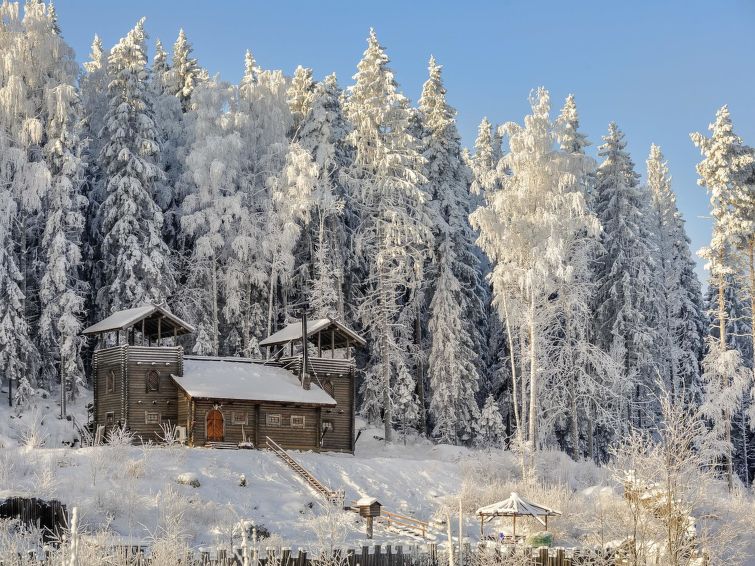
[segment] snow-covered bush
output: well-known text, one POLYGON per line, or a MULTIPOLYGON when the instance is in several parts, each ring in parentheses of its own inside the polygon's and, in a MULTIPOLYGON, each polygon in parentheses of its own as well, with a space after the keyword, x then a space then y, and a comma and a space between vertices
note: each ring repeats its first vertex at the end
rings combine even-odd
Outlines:
POLYGON ((46 444, 48 436, 43 429, 45 417, 39 407, 35 406, 32 410, 23 415, 19 414, 17 418, 18 438, 19 444, 27 448, 32 449, 40 448, 46 444))
POLYGON ((177 480, 176 478, 177 483, 184 485, 188 485, 194 488, 200 487, 200 482, 196 474, 188 472, 178 474, 177 480))

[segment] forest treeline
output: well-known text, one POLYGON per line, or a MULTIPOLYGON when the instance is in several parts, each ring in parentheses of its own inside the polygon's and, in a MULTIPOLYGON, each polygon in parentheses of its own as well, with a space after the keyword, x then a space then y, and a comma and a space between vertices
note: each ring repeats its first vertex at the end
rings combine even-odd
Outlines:
POLYGON ((347 87, 331 75, 316 81, 311 69, 299 66, 291 76, 261 67, 247 51, 242 81, 234 85, 212 75, 193 57, 191 43, 182 29, 169 52, 158 39, 150 62, 144 19, 108 50, 96 36, 82 69, 62 35, 52 4, 29 0, 0 5, 0 381, 21 411, 36 396, 57 393, 62 379, 70 397, 85 385, 92 345, 79 334, 83 327, 116 311, 151 302, 163 304, 198 328, 182 345, 193 354, 259 357, 259 340, 308 309, 309 317, 337 316, 369 339, 359 356, 359 407, 366 419, 384 424, 386 438, 413 429, 444 442, 563 449, 576 458, 607 459, 610 446, 630 432, 659 426, 663 397, 699 410, 708 425, 710 457, 749 481, 755 460, 752 453, 753 306, 755 299, 755 152, 735 134, 727 107, 720 108, 708 134, 693 133, 691 142, 700 148, 699 182, 710 194, 714 225, 711 245, 702 252, 711 265, 710 287, 703 293, 662 149, 652 144, 641 176, 617 124, 610 124, 592 159, 573 95, 555 112, 547 89, 530 93, 531 112, 521 122, 481 123, 474 149, 463 148, 443 82, 441 65, 431 57, 426 81, 416 107, 403 95, 374 31, 347 87))

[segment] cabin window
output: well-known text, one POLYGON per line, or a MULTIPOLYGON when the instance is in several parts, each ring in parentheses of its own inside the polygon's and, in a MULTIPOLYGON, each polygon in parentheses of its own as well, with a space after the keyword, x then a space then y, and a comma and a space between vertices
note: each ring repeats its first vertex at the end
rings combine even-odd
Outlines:
POLYGON ((334 426, 333 421, 328 420, 324 420, 323 422, 322 420, 322 432, 324 433, 328 432, 333 431, 334 426))
POLYGON ((241 412, 233 411, 232 414, 232 420, 233 424, 240 425, 247 425, 247 412, 241 412))
POLYGON ((160 412, 154 412, 146 411, 145 414, 145 424, 160 424, 161 422, 160 412))
POLYGON ((281 415, 279 414, 267 414, 266 417, 266 422, 267 426, 276 427, 281 426, 281 415))
POLYGON ((115 370, 110 370, 106 376, 106 393, 113 393, 115 388, 115 370))
POLYGON ((147 372, 146 381, 146 392, 159 392, 160 377, 158 371, 154 369, 147 372))
POLYGON ((290 420, 290 426, 293 428, 305 428, 305 417, 301 415, 291 415, 290 420))
POLYGON ((110 426, 114 425, 114 413, 112 412, 107 412, 106 415, 106 426, 110 426))

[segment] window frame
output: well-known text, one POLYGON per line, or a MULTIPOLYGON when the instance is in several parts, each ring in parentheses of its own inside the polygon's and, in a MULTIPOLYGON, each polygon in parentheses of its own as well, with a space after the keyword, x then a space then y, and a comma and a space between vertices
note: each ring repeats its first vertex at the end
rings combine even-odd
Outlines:
POLYGON ((232 424, 237 425, 248 425, 248 411, 232 411, 231 420, 232 424), (239 416, 244 418, 238 418, 239 416))
POLYGON ((105 417, 105 425, 108 426, 113 426, 115 425, 114 412, 112 411, 107 411, 105 417))
POLYGON ((145 389, 146 393, 160 392, 160 372, 153 368, 147 370, 145 377, 145 389), (152 377, 155 377, 156 388, 152 388, 150 382, 152 377))
POLYGON ((111 369, 107 372, 106 376, 105 391, 107 393, 115 393, 115 369, 111 369))
POLYGON ((291 428, 303 429, 306 428, 306 415, 290 415, 289 423, 291 428), (295 420, 301 419, 301 423, 295 422, 295 420))
POLYGON ((150 425, 157 425, 159 426, 162 422, 161 417, 161 413, 158 411, 145 411, 145 424, 150 425), (150 420, 150 416, 156 416, 156 420, 152 421, 150 420))
POLYGON ((271 427, 282 427, 282 419, 281 414, 277 413, 266 413, 266 426, 271 427))

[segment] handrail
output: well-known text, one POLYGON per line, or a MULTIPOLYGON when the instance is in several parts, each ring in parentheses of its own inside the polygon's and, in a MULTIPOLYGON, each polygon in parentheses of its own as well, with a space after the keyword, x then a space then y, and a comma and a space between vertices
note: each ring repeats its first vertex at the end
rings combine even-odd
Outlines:
POLYGON ((271 438, 266 436, 266 443, 269 449, 281 459, 295 472, 308 483, 310 487, 328 499, 328 501, 333 503, 342 502, 344 494, 342 490, 331 490, 325 486, 310 472, 299 463, 271 438))

